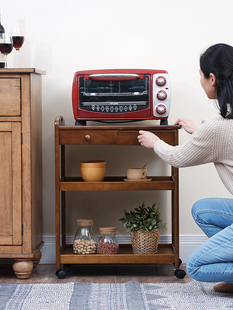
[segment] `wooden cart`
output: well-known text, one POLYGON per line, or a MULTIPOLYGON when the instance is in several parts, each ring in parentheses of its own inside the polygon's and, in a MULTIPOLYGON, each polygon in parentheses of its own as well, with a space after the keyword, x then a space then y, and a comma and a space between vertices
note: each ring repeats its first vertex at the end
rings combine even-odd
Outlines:
POLYGON ((65 147, 68 145, 109 145, 132 146, 139 145, 137 138, 139 130, 142 129, 153 132, 166 142, 172 145, 178 145, 178 132, 179 126, 123 126, 119 125, 95 126, 65 126, 64 118, 61 116, 56 118, 55 123, 55 155, 56 217, 56 275, 61 279, 66 277, 66 270, 61 268, 61 264, 65 265, 76 264, 149 264, 172 263, 176 266, 175 275, 178 278, 183 278, 186 274, 184 270, 178 269, 181 262, 179 258, 179 192, 178 169, 171 166, 171 172, 170 176, 156 176, 152 177, 152 181, 136 182, 124 182, 124 177, 107 177, 101 182, 86 182, 82 181, 81 177, 72 177, 66 176, 65 169, 65 147), (160 191, 167 190, 171 191, 172 235, 172 244, 159 244, 158 254, 133 254, 131 245, 120 244, 119 254, 105 255, 98 254, 78 255, 73 253, 72 245, 66 244, 66 221, 65 217, 66 211, 66 201, 65 196, 67 191, 138 191, 141 190, 158 190, 160 191))

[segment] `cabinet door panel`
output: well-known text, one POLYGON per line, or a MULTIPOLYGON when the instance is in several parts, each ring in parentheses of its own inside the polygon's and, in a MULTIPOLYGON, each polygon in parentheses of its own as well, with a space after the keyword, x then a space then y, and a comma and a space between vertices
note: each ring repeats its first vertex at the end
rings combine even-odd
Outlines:
POLYGON ((19 78, 9 79, 5 79, 1 78, 0 81, 0 115, 3 116, 20 116, 21 114, 20 92, 20 80, 19 78))
POLYGON ((0 245, 20 245, 22 237, 21 218, 22 217, 21 210, 21 123, 0 123, 0 245))

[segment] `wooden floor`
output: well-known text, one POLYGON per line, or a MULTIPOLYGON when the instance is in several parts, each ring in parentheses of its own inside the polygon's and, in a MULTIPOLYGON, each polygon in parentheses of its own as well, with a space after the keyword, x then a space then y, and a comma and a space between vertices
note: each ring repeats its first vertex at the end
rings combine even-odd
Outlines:
MULTIPOLYGON (((0 283, 15 284, 51 283, 66 283, 71 282, 94 283, 123 283, 129 281, 134 281, 140 283, 187 283, 192 279, 187 275, 182 279, 177 279, 174 275, 175 268, 173 264, 151 265, 142 265, 138 266, 132 265, 103 265, 84 265, 80 266, 76 265, 71 265, 67 271, 67 275, 65 279, 58 279, 56 275, 56 265, 39 265, 33 269, 32 273, 29 279, 17 279, 12 269, 12 265, 4 264, 0 264, 0 283)), ((185 266, 183 263, 179 268, 185 270, 185 266)))

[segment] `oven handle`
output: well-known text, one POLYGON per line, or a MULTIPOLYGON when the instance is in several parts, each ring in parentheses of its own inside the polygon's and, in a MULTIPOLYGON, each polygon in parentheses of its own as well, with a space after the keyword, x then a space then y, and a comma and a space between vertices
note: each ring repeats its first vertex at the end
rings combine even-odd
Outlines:
POLYGON ((119 81, 126 80, 131 80, 140 79, 140 75, 136 74, 92 74, 88 76, 89 79, 94 80, 107 80, 105 81, 115 80, 119 81))

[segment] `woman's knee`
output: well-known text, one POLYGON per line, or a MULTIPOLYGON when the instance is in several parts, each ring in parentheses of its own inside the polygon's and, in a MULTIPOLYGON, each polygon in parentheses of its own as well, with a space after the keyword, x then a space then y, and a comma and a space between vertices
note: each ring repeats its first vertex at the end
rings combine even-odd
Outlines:
POLYGON ((208 199, 206 198, 207 199, 202 199, 195 202, 192 208, 191 212, 193 217, 196 222, 197 222, 197 217, 200 212, 205 208, 208 203, 207 202, 208 199))
POLYGON ((217 213, 221 212, 229 214, 232 214, 233 203, 233 199, 225 198, 215 198, 211 197, 213 198, 204 198, 199 200, 195 202, 192 208, 192 215, 195 216, 203 212, 208 212, 217 213))

